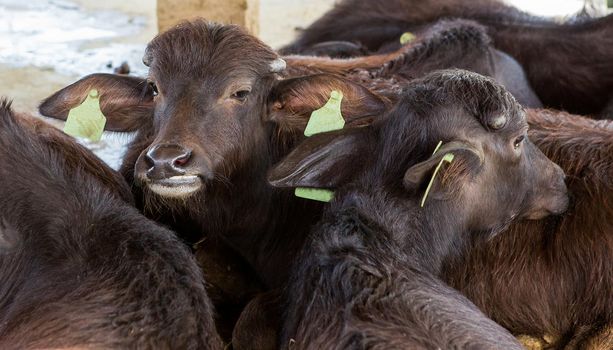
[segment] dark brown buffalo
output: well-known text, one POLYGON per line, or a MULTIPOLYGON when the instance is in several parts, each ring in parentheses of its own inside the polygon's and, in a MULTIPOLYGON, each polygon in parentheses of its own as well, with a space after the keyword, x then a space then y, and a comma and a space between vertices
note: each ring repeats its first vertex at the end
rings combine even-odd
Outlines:
POLYGON ((97 349, 221 349, 222 345, 214 327, 212 307, 206 293, 203 278, 194 258, 174 234, 142 216, 131 204, 132 198, 127 182, 86 149, 77 144, 68 136, 38 120, 12 112, 9 103, 2 99, 0 103, 0 348, 9 350, 16 349, 86 348, 97 349))
POLYGON ((613 91, 613 36, 609 34, 613 29, 613 15, 594 19, 576 20, 566 23, 526 14, 497 0, 384 0, 378 1, 344 0, 305 30, 295 42, 281 51, 286 54, 311 50, 311 46, 332 40, 354 42, 373 52, 385 47, 393 48, 403 33, 407 31, 418 33, 441 18, 464 18, 476 21, 486 26, 496 48, 510 55, 524 67, 531 85, 545 106, 563 109, 579 114, 598 114, 603 110, 613 91))
POLYGON ((503 231, 512 220, 523 218, 537 219, 565 211, 568 202, 563 171, 543 155, 527 138, 527 124, 524 111, 508 92, 488 78, 464 71, 455 70, 434 73, 409 84, 397 105, 384 117, 374 123, 373 127, 315 135, 299 144, 270 174, 271 184, 284 187, 336 188, 335 197, 320 223, 316 226, 295 263, 284 305, 284 326, 280 347, 298 349, 438 349, 522 349, 512 336, 480 312, 475 305, 439 280, 445 260, 460 256, 470 248, 472 239, 490 239, 503 231), (440 169, 423 207, 419 204, 443 157, 449 154, 455 155, 453 161, 440 169), (445 142, 438 152, 432 153, 439 141, 445 142))
MULTIPOLYGON (((237 26, 225 26, 199 21, 183 24, 155 38, 148 46, 145 61, 151 68, 147 79, 105 74, 91 75, 53 95, 41 105, 41 114, 65 119, 69 110, 80 103, 90 89, 95 88, 100 92, 101 109, 107 117, 107 129, 118 131, 137 131, 136 138, 130 145, 120 171, 132 186, 137 205, 150 218, 173 227, 184 240, 197 244, 208 281, 214 286, 213 297, 221 296, 220 303, 224 304, 251 297, 258 289, 281 286, 287 279, 288 267, 302 243, 310 226, 320 216, 321 204, 296 198, 290 190, 273 190, 266 181, 266 171, 304 135, 296 129, 286 133, 267 120, 268 110, 276 103, 271 97, 271 91, 283 81, 284 63, 274 51, 237 26), (243 281, 228 277, 237 275, 245 269, 243 281), (223 252, 224 261, 218 261, 220 248, 223 252), (285 234, 291 228, 295 234, 285 234)), ((298 98, 308 101, 321 94, 330 94, 330 88, 338 89, 345 94, 343 112, 350 127, 354 122, 353 112, 357 112, 357 119, 369 120, 387 108, 389 101, 340 76, 330 76, 324 87, 318 79, 300 78, 292 80, 292 86, 305 92, 298 98)), ((274 113, 276 117, 286 113, 281 108, 274 113)), ((222 316, 230 312, 221 308, 222 316)))
MULTIPOLYGON (((484 26, 473 21, 461 20, 442 20, 421 30, 413 41, 401 47, 399 40, 394 41, 392 52, 348 59, 333 59, 322 57, 318 58, 309 56, 285 56, 288 63, 288 74, 293 75, 311 73, 315 70, 348 76, 352 80, 360 82, 375 90, 385 87, 389 88, 389 83, 380 84, 378 79, 394 79, 397 86, 399 80, 406 82, 423 76, 428 73, 438 69, 461 68, 494 78, 513 94, 523 106, 535 108, 543 106, 530 87, 522 67, 510 56, 494 48, 484 26)), ((329 48, 338 45, 343 46, 343 43, 328 43, 329 48)), ((395 90, 393 96, 398 95, 395 90)))
MULTIPOLYGON (((310 113, 324 104, 333 89, 343 92, 342 111, 348 127, 362 126, 389 109, 406 82, 433 70, 457 65, 495 76, 502 70, 492 62, 488 39, 480 26, 466 22, 446 22, 426 33, 414 42, 392 53, 348 60, 301 57, 287 57, 287 67, 274 51, 238 27, 216 25, 200 20, 183 24, 155 38, 148 46, 144 60, 150 67, 148 79, 105 74, 91 75, 58 92, 42 103, 40 110, 43 115, 65 119, 69 110, 79 104, 90 89, 95 88, 100 92, 101 107, 108 119, 107 130, 138 132, 124 159, 121 172, 132 186, 138 206, 149 217, 169 225, 190 243, 201 241, 200 249, 223 249, 225 255, 239 254, 230 261, 241 260, 235 266, 251 266, 264 289, 282 286, 287 279, 290 264, 302 244, 310 226, 320 217, 321 205, 294 197, 292 191, 273 189, 266 182, 266 171, 303 138, 302 132, 310 113)), ((235 300, 250 297, 255 290, 235 287, 246 285, 226 277, 225 263, 221 268, 204 266, 208 282, 219 287, 213 296, 233 291, 229 298, 235 300), (232 286, 223 286, 230 279, 232 286)), ((204 254, 206 264, 215 263, 204 254)), ((233 277, 239 272, 232 268, 233 277)), ((257 285, 257 280, 246 284, 257 285)))
MULTIPOLYGON (((449 25, 394 53, 355 60, 330 60, 301 57, 288 58, 288 67, 284 70, 277 54, 253 37, 234 26, 223 26, 198 21, 184 24, 155 38, 148 47, 145 61, 151 66, 148 80, 131 77, 99 74, 89 76, 53 95, 41 105, 41 114, 64 119, 70 109, 79 104, 89 89, 96 87, 101 93, 101 107, 108 119, 107 130, 139 131, 125 158, 121 171, 134 187, 137 200, 147 214, 177 227, 186 239, 199 240, 203 235, 222 237, 252 265, 267 285, 277 285, 286 278, 287 263, 301 244, 301 234, 289 236, 284 233, 288 227, 301 227, 306 231, 318 214, 317 205, 293 197, 290 191, 270 190, 264 179, 266 170, 302 138, 305 116, 323 104, 333 88, 344 92, 343 113, 350 126, 363 125, 390 107, 394 95, 400 91, 405 81, 462 59, 457 53, 486 48, 487 39, 475 26, 462 23, 449 25), (394 76, 404 65, 403 74, 394 86, 394 76), (451 48, 442 53, 443 45, 451 48), (298 124, 292 124, 292 118, 297 118, 298 124), (279 80, 283 76, 295 78, 279 80), (311 72, 308 76, 294 77, 311 72)), ((465 64, 471 64, 476 56, 468 54, 465 64)), ((483 68, 492 72, 493 67, 483 68)))
MULTIPOLYGON (((147 214, 177 226, 184 238, 196 242, 204 236, 221 237, 245 257, 268 285, 276 285, 286 277, 285 266, 278 261, 290 261, 297 237, 282 234, 287 225, 307 228, 320 210, 312 202, 296 199, 290 191, 271 190, 265 180, 267 168, 282 156, 302 135, 297 132, 279 132, 274 124, 267 121, 268 110, 277 102, 270 99, 273 88, 283 82, 284 63, 275 52, 237 26, 223 26, 200 21, 181 25, 155 38, 148 46, 145 61, 150 67, 149 77, 145 79, 105 74, 91 75, 53 95, 41 105, 41 114, 65 119, 68 111, 79 104, 89 89, 96 88, 101 92, 101 109, 108 118, 107 130, 138 132, 125 157, 121 171, 133 186, 137 202, 147 214)), ((350 124, 354 112, 367 119, 382 112, 387 106, 384 100, 360 85, 338 76, 324 82, 308 78, 292 80, 292 87, 303 89, 302 100, 329 93, 332 87, 345 93, 344 113, 350 124), (359 111, 353 99, 361 101, 359 111)), ((277 110, 276 117, 285 112, 277 110)))
MULTIPOLYGON (((593 120, 560 112, 544 110, 527 110, 530 138, 549 158, 560 165, 567 175, 567 185, 571 199, 569 211, 560 216, 534 221, 525 221, 514 224, 502 234, 488 240, 476 242, 475 247, 463 255, 445 262, 443 280, 463 293, 487 315, 517 335, 528 335, 539 339, 542 347, 556 349, 608 349, 613 347, 613 306, 610 302, 613 298, 613 235, 613 123, 593 120)), ((253 314, 268 310, 269 318, 261 317, 259 324, 271 324, 268 332, 252 333, 247 326, 239 325, 235 335, 236 342, 242 344, 249 338, 265 342, 275 338, 274 313, 281 313, 269 305, 278 305, 278 296, 273 293, 257 298, 246 312, 253 314)))
MULTIPOLYGON (((446 282, 462 291, 489 316, 518 335, 526 334, 542 339, 543 345, 558 349, 610 349, 613 339, 611 335, 613 311, 609 301, 613 299, 613 267, 610 263, 613 253, 613 202, 613 126, 610 122, 589 120, 580 116, 555 111, 528 109, 527 115, 530 126, 530 138, 550 159, 559 164, 568 175, 567 182, 571 198, 571 209, 561 216, 537 221, 527 221, 512 225, 508 232, 493 239, 477 244, 474 250, 455 261, 447 262, 444 278, 446 282)), ((245 325, 238 325, 234 341, 241 345, 256 339, 265 344, 269 344, 276 339, 274 333, 278 327, 270 318, 262 317, 256 321, 247 322, 248 318, 268 310, 273 314, 278 301, 277 293, 269 293, 254 300, 243 318, 245 325), (268 326, 269 333, 251 330, 249 323, 268 326)))

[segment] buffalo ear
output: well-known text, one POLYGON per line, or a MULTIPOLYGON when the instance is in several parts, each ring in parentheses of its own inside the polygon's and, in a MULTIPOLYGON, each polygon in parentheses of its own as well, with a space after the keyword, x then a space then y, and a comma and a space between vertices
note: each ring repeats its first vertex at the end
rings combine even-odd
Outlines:
POLYGON ((47 117, 63 120, 67 119, 69 111, 82 103, 91 89, 97 89, 100 97, 100 107, 107 119, 105 130, 127 132, 136 131, 144 124, 150 122, 153 115, 154 106, 153 99, 153 91, 145 79, 130 76, 98 73, 87 76, 72 84, 58 91, 44 100, 39 107, 40 114, 47 117))
POLYGON ((268 181, 273 187, 301 187, 324 188, 335 188, 349 181, 363 166, 361 161, 368 143, 366 139, 369 128, 348 129, 314 135, 304 140, 269 172, 268 181))
POLYGON ((384 97, 375 94, 363 86, 347 79, 333 74, 318 74, 302 77, 282 80, 273 88, 268 100, 268 112, 265 119, 278 124, 280 130, 293 133, 299 133, 303 132, 313 111, 322 107, 330 98, 332 90, 342 92, 341 112, 346 123, 346 127, 352 127, 369 125, 375 119, 384 113, 389 106, 389 101, 384 97))
POLYGON ((483 161, 483 155, 481 151, 466 143, 454 141, 446 144, 441 147, 429 158, 412 166, 405 172, 403 180, 404 187, 409 191, 425 190, 428 197, 441 199, 454 190, 451 186, 470 169, 476 168, 480 167, 483 161))

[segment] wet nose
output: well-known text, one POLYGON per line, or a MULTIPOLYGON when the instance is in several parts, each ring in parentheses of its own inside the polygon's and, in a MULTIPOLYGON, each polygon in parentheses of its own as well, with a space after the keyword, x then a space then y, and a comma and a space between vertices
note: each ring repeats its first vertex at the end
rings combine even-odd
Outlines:
POLYGON ((187 149, 182 146, 174 144, 160 144, 152 147, 148 150, 145 156, 145 161, 148 167, 146 174, 149 179, 154 180, 164 179, 185 174, 185 168, 191 157, 191 150, 187 149))

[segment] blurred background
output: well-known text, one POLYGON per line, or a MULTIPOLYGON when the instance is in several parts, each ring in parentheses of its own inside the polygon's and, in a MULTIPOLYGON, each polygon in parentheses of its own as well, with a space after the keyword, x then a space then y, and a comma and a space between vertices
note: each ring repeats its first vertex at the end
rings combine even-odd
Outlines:
MULTIPOLYGON (((126 63, 133 75, 145 76, 147 72, 141 61, 145 46, 159 31, 169 27, 182 18, 197 15, 216 20, 244 25, 272 47, 277 48, 292 40, 297 33, 334 5, 334 0, 111 0, 0 0, 0 75, 2 79, 0 86, 0 96, 7 96, 14 100, 14 105, 18 110, 35 112, 40 100, 85 75, 97 72, 113 72, 126 63)), ((558 17, 562 19, 586 11, 591 15, 603 15, 613 7, 613 0, 504 0, 514 6, 537 15, 558 17)), ((103 157, 116 167, 122 153, 113 149, 104 140, 101 144, 88 146, 107 152, 103 157)))

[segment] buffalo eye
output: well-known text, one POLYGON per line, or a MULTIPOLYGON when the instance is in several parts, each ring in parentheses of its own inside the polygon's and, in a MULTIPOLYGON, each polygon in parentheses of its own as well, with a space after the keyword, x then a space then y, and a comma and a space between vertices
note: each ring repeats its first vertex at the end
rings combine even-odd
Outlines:
POLYGON ((514 144, 513 145, 516 150, 520 147, 521 143, 524 141, 525 137, 525 135, 521 135, 514 140, 514 144))
POLYGON ((245 101, 247 97, 250 93, 250 90, 249 90, 243 89, 245 90, 239 90, 235 92, 231 95, 231 99, 232 98, 239 101, 245 101))
POLYGON ((159 93, 157 85, 154 82, 150 81, 148 83, 149 89, 154 97, 158 95, 159 93))

